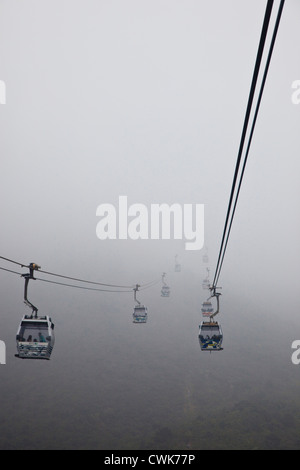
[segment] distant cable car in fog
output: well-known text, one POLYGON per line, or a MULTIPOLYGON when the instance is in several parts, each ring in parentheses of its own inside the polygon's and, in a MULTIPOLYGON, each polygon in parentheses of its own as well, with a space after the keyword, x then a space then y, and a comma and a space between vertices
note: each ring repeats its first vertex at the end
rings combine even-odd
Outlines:
POLYGON ((181 272, 181 264, 178 263, 178 255, 176 255, 175 258, 175 272, 181 272))
POLYGON ((209 273, 209 268, 207 268, 207 276, 203 281, 202 285, 203 289, 208 289, 206 290, 210 289, 209 273))
POLYGON ((32 315, 24 315, 19 326, 16 337, 18 354, 15 356, 24 359, 48 359, 49 361, 53 349, 55 340, 54 333, 54 324, 49 316, 37 316, 38 309, 28 300, 27 296, 28 284, 30 279, 34 279, 33 275, 33 271, 39 269, 38 265, 32 263, 29 265, 30 273, 22 276, 25 278, 24 299, 25 304, 32 308, 32 315))
POLYGON ((166 284, 165 279, 166 273, 163 273, 162 278, 163 285, 161 291, 161 296, 164 297, 169 297, 170 295, 170 287, 166 284))
POLYGON ((133 289, 134 291, 134 299, 137 305, 134 307, 133 318, 133 323, 146 323, 147 321, 148 314, 147 307, 146 307, 139 302, 136 297, 136 293, 138 290, 140 286, 137 284, 135 288, 133 289))
POLYGON ((203 302, 201 310, 203 316, 208 317, 212 314, 214 310, 211 302, 210 301, 206 301, 204 302, 203 302))
POLYGON ((208 251, 207 247, 205 247, 205 252, 202 258, 203 263, 207 263, 209 262, 208 251))
POLYGON ((161 292, 161 296, 164 297, 169 297, 170 295, 170 290, 169 286, 162 286, 161 292))
POLYGON ((216 316, 219 312, 219 296, 222 294, 214 292, 216 288, 212 288, 213 292, 212 297, 217 297, 217 310, 210 315, 209 321, 202 321, 199 327, 199 341, 200 347, 202 351, 218 351, 223 349, 222 346, 223 335, 222 331, 221 326, 218 322, 213 320, 214 316, 216 316))

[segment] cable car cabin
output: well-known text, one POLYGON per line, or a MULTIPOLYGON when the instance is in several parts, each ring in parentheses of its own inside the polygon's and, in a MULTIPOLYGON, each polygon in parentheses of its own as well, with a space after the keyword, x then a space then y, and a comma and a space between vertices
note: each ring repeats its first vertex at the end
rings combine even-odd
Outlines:
POLYGON ((170 295, 170 287, 168 286, 164 286, 166 285, 162 286, 161 292, 161 296, 164 297, 169 297, 170 295))
POLYGON ((181 265, 179 264, 175 264, 175 272, 181 272, 181 265))
POLYGON ((218 351, 224 349, 220 346, 222 345, 223 335, 221 327, 218 322, 210 321, 208 322, 202 322, 199 329, 199 340, 200 346, 202 351, 218 351))
POLYGON ((204 279, 202 285, 203 289, 205 289, 209 290, 210 286, 210 281, 208 279, 204 279))
POLYGON ((201 310, 202 314, 204 317, 208 317, 211 316, 214 311, 213 306, 212 308, 212 303, 210 301, 207 301, 203 302, 201 310))
POLYGON ((147 321, 147 313, 148 315, 147 309, 148 308, 143 305, 139 305, 134 307, 133 318, 133 323, 146 323, 147 321))
POLYGON ((54 324, 49 316, 36 317, 25 315, 22 319, 16 337, 18 354, 15 356, 24 359, 50 359, 55 340, 54 335, 54 324))

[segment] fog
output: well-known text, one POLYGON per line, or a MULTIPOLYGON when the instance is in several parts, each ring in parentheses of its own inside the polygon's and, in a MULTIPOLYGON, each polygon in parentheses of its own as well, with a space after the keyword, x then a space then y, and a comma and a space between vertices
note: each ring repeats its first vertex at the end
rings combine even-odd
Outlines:
MULTIPOLYGON (((259 0, 170 1, 34 0, 0 0, 0 78, 6 84, 6 104, 0 104, 0 130, 1 256, 26 264, 35 262, 48 272, 109 284, 131 286, 159 281, 154 285, 137 293, 137 298, 148 307, 148 324, 132 324, 133 291, 114 293, 79 289, 35 280, 29 283, 29 298, 43 315, 50 315, 55 325, 56 342, 50 361, 22 361, 16 357, 16 332, 22 316, 31 312, 23 302, 24 278, 0 269, 1 293, 0 339, 6 344, 6 364, 0 364, 0 449, 106 449, 299 448, 300 413, 298 367, 291 360, 293 340, 299 339, 299 235, 300 105, 292 103, 292 83, 300 77, 299 1, 286 0, 219 283, 221 291, 219 321, 224 332, 223 351, 210 353, 201 352, 198 337, 202 303, 210 295, 201 287, 208 266, 212 278, 216 267, 266 3, 259 0), (118 212, 119 196, 126 196, 130 204, 204 204, 204 249, 186 251, 185 239, 155 240, 100 240, 96 234, 98 205, 113 204, 118 212), (172 292, 169 298, 160 297, 162 272, 172 292), (174 272, 176 254, 182 271, 174 272), (236 434, 221 431, 236 428, 236 434), (202 262, 207 251, 209 263, 202 262)), ((0 266, 25 274, 27 270, 1 259, 0 266)), ((267 50, 279 3, 275 1, 266 46, 267 50)), ((64 280, 36 273, 36 277, 59 282, 64 280)))

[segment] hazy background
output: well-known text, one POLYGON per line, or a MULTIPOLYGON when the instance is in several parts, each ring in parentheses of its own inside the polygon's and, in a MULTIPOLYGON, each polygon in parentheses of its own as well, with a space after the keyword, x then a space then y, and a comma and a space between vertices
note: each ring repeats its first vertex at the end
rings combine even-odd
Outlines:
MULTIPOLYGON (((201 353, 197 338, 202 304, 208 293, 201 288, 206 268, 202 261, 203 251, 184 251, 184 240, 100 241, 96 236, 96 207, 102 203, 118 204, 119 194, 128 196, 128 204, 177 203, 205 204, 205 241, 212 275, 216 264, 266 3, 257 1, 97 0, 0 0, 0 79, 6 81, 6 104, 0 107, 0 133, 1 255, 25 263, 36 262, 46 271, 115 284, 147 283, 166 273, 172 296, 168 299, 160 298, 160 284, 141 292, 138 298, 149 307, 149 319, 147 325, 132 325, 133 294, 84 291, 35 281, 29 284, 29 297, 42 314, 50 314, 55 324, 56 342, 50 362, 16 360, 15 334, 22 315, 30 312, 23 303, 23 279, 0 270, 1 294, 0 339, 7 344, 7 364, 0 366, 0 448, 77 448, 118 449, 159 448, 298 448, 300 427, 299 368, 291 363, 291 341, 300 338, 299 301, 299 235, 300 105, 291 104, 292 82, 300 78, 299 29, 300 6, 297 0, 286 0, 220 282, 222 289, 220 321, 224 332, 224 351, 214 354, 201 353), (175 254, 182 266, 182 273, 174 273, 175 254)), ((27 272, 2 260, 0 266, 27 272)), ((272 27, 279 2, 274 2, 272 27)))

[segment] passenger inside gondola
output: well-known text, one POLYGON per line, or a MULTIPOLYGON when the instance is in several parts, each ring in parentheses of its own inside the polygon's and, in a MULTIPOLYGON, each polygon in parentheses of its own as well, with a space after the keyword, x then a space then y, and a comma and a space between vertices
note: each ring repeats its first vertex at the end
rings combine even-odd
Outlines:
POLYGON ((47 325, 36 325, 34 323, 30 324, 26 324, 22 325, 20 333, 20 341, 26 342, 32 342, 34 337, 34 342, 46 342, 46 339, 45 339, 48 335, 48 330, 47 325))

